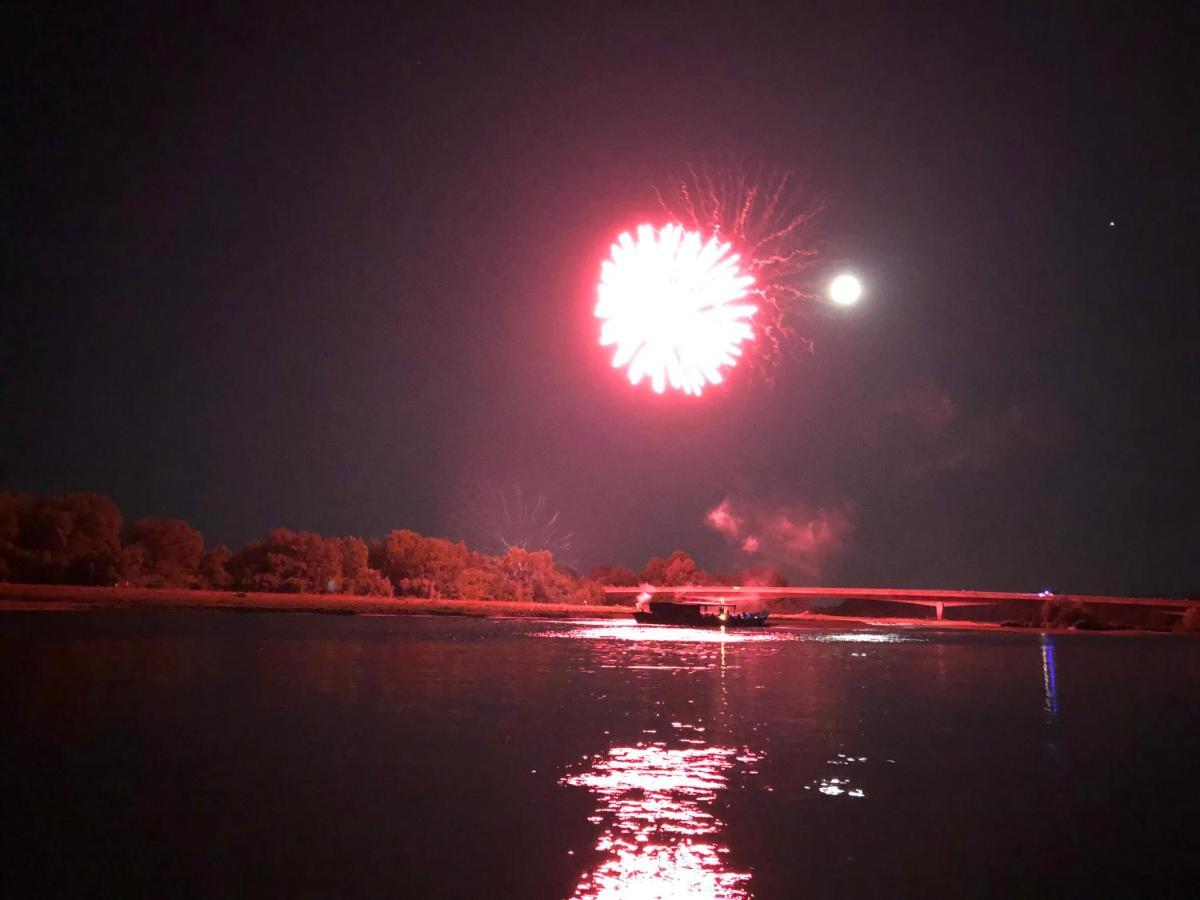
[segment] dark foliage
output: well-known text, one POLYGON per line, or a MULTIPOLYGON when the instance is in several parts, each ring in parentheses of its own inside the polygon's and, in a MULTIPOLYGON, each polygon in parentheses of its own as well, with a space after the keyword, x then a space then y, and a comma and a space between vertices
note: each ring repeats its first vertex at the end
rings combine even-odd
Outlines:
POLYGON ((512 547, 495 556, 470 550, 465 544, 401 529, 369 542, 357 537, 327 537, 311 532, 277 528, 233 552, 221 545, 206 550, 201 533, 181 519, 140 518, 125 527, 118 507, 110 498, 95 493, 54 496, 0 492, 0 582, 45 583, 300 593, 321 593, 599 604, 606 602, 605 587, 634 587, 641 583, 675 586, 734 583, 740 580, 769 585, 787 583, 775 572, 756 572, 735 576, 703 572, 689 554, 677 549, 665 558, 653 556, 639 574, 622 565, 594 567, 586 579, 557 563, 549 551, 512 547))
MULTIPOLYGON (((0 494, 0 582, 47 583, 302 593, 334 593, 383 596, 399 595, 545 602, 604 603, 603 587, 556 564, 550 552, 512 548, 499 556, 473 552, 466 545, 405 530, 394 530, 383 539, 369 542, 357 537, 328 538, 316 533, 278 528, 232 552, 222 545, 206 550, 201 533, 180 519, 141 518, 124 528, 119 508, 110 498, 95 494, 48 496, 9 492, 0 494)), ((634 574, 625 570, 627 580, 636 581, 634 574)))

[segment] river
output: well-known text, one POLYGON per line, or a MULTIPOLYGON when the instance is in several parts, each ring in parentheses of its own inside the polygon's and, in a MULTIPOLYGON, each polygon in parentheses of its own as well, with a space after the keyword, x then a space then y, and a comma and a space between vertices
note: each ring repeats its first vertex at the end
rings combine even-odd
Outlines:
POLYGON ((1053 635, 895 629, 770 629, 726 634, 629 623, 173 612, 0 614, 0 788, 3 800, 0 883, 4 896, 44 896, 715 897, 1188 896, 1200 889, 1197 817, 1200 813, 1200 641, 1170 636, 1053 635))

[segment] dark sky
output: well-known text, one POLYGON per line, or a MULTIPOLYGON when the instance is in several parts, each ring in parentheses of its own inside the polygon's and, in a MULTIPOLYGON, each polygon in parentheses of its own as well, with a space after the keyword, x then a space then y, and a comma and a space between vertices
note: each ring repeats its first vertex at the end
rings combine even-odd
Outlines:
POLYGON ((1200 367, 1197 17, 1124 6, 1037 4, 1038 12, 911 13, 899 5, 608 4, 547 11, 350 12, 338 4, 279 4, 284 11, 247 13, 240 3, 180 14, 173 4, 107 4, 90 13, 9 4, 4 89, 4 306, 0 344, 0 449, 5 488, 111 493, 127 514, 183 516, 214 542, 238 543, 275 525, 372 536, 397 526, 454 535, 456 505, 469 483, 510 484, 544 494, 574 531, 574 563, 628 562, 683 546, 713 568, 776 562, 801 578, 846 584, 1115 592, 1200 592, 1200 367), (599 263, 613 237, 651 211, 653 180, 685 163, 732 159, 803 172, 832 202, 818 230, 828 272, 848 260, 868 279, 869 297, 852 312, 812 308, 800 323, 816 350, 784 358, 771 385, 743 374, 699 401, 629 388, 597 345, 592 309, 599 263), (750 559, 706 524, 706 513, 725 500, 753 527, 797 527, 750 559))

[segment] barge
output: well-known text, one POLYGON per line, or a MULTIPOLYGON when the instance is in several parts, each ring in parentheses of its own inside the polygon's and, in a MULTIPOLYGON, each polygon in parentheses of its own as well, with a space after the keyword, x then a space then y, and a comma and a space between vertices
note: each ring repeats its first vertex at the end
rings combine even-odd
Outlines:
POLYGON ((634 613, 635 620, 640 624, 660 624, 693 627, 760 627, 765 625, 769 614, 767 608, 760 601, 732 600, 721 598, 690 598, 685 596, 666 598, 652 597, 645 599, 640 598, 634 613))

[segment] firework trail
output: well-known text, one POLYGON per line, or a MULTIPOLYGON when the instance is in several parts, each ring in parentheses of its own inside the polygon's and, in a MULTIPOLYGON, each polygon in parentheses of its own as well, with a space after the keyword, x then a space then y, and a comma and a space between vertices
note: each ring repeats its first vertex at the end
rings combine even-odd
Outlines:
POLYGON ((563 525, 558 511, 551 508, 545 496, 540 494, 528 495, 519 484, 498 485, 493 483, 475 482, 465 490, 455 513, 456 525, 472 548, 488 554, 503 554, 513 547, 533 551, 549 550, 559 564, 567 564, 573 551, 573 533, 563 525))
MULTIPOLYGON (((676 222, 730 244, 742 257, 747 274, 755 280, 750 293, 758 308, 753 324, 760 348, 753 360, 764 373, 769 372, 788 340, 796 336, 791 322, 817 294, 800 277, 816 263, 818 252, 813 239, 813 227, 825 206, 823 198, 814 198, 793 172, 749 172, 732 166, 720 167, 689 166, 684 174, 671 178, 665 187, 655 188, 662 213, 676 222)), ((811 350, 811 342, 801 336, 797 339, 811 350)))

